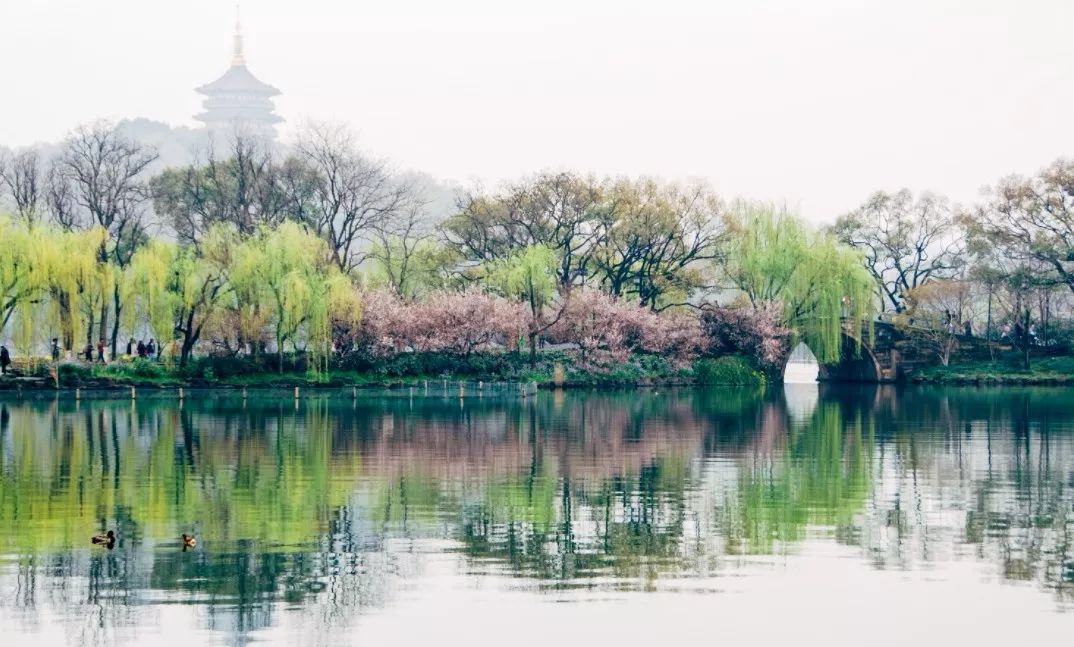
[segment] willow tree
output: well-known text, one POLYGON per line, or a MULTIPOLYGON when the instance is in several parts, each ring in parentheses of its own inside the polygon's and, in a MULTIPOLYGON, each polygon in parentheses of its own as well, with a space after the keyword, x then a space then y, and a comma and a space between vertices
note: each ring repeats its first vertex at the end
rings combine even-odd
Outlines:
POLYGON ((176 259, 182 255, 182 250, 170 241, 152 240, 135 254, 121 281, 121 296, 131 306, 124 310, 123 322, 128 330, 135 330, 139 322, 147 323, 154 337, 163 349, 167 339, 172 339, 172 317, 176 296, 172 288, 176 259))
POLYGON ((333 262, 325 241, 294 223, 286 222, 274 229, 263 228, 235 248, 231 282, 239 302, 245 308, 265 310, 267 323, 275 342, 279 369, 282 373, 284 347, 289 341, 297 351, 301 342, 312 348, 316 359, 327 356, 330 346, 330 323, 333 318, 353 318, 359 317, 357 294, 352 285, 333 262))
POLYGON ((237 229, 229 225, 217 224, 210 227, 197 247, 190 245, 178 245, 164 241, 154 241, 137 253, 132 261, 128 289, 135 306, 127 325, 133 327, 138 319, 147 322, 159 339, 175 338, 179 340, 179 365, 186 364, 207 325, 221 309, 225 293, 230 289, 229 277, 233 260, 232 250, 239 244, 237 229))
POLYGON ((38 257, 44 261, 49 269, 48 327, 59 330, 58 337, 63 349, 73 350, 75 341, 85 333, 91 336, 92 320, 97 312, 96 305, 84 308, 80 317, 79 304, 88 295, 94 295, 98 305, 112 289, 114 277, 111 265, 100 262, 98 250, 107 238, 107 232, 100 226, 83 231, 52 230, 48 237, 49 243, 37 251, 38 257))
POLYGON ((740 203, 734 209, 729 221, 731 240, 727 257, 720 262, 720 268, 731 286, 740 291, 751 306, 755 307, 768 302, 778 302, 782 308, 786 325, 798 332, 822 364, 840 360, 845 321, 856 332, 870 317, 874 306, 875 284, 857 252, 841 244, 830 235, 815 231, 791 214, 767 205, 740 203))
POLYGON ((549 319, 545 317, 545 310, 557 294, 557 276, 558 259, 555 251, 544 245, 533 245, 523 248, 514 254, 486 265, 486 280, 489 286, 510 298, 518 299, 527 304, 530 313, 527 329, 531 365, 536 363, 537 337, 557 321, 559 316, 549 319))
POLYGON ((47 231, 27 225, 23 220, 15 221, 3 216, 0 220, 0 239, 6 248, 0 256, 0 331, 7 330, 10 323, 14 323, 10 330, 16 349, 27 354, 33 347, 33 334, 36 328, 35 321, 41 303, 47 297, 51 266, 47 258, 41 258, 41 252, 47 250, 49 243, 47 231))
POLYGON ((0 257, 0 329, 6 329, 10 323, 17 348, 28 353, 33 346, 35 333, 41 330, 59 328, 65 347, 70 348, 82 322, 75 314, 71 304, 78 294, 88 291, 102 292, 107 285, 95 252, 104 238, 104 231, 98 227, 82 232, 67 232, 46 226, 0 217, 0 237, 6 249, 0 257))

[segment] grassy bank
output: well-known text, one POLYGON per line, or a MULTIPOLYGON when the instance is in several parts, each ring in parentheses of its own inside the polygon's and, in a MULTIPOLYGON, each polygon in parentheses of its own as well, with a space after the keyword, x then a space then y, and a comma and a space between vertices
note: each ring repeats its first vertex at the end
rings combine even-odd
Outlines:
POLYGON ((1035 358, 1031 361, 1031 367, 1027 370, 1014 360, 980 361, 962 362, 945 367, 937 366, 920 369, 911 378, 912 382, 938 384, 1001 384, 1024 385, 1074 385, 1074 357, 1070 356, 1035 358))

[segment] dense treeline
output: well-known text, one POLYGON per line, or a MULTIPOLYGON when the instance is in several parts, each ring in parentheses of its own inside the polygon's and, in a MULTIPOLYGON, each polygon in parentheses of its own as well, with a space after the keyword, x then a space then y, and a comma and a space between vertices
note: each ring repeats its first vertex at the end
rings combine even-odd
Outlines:
POLYGON ((154 169, 155 153, 106 123, 77 128, 51 158, 31 148, 0 159, 0 189, 11 214, 0 218, 0 238, 8 251, 0 260, 0 323, 23 355, 44 349, 52 336, 74 353, 103 339, 113 357, 122 355, 128 337, 152 337, 181 365, 194 354, 275 355, 281 370, 285 351, 306 354, 321 369, 355 355, 371 360, 412 352, 449 353, 463 358, 491 350, 516 349, 535 363, 541 342, 566 344, 584 366, 610 366, 635 353, 662 354, 681 364, 705 353, 745 352, 766 368, 778 368, 795 338, 805 340, 821 361, 834 361, 841 351, 840 318, 869 319, 883 307, 901 324, 918 328, 943 352, 974 328, 1029 343, 1054 343, 1064 328, 1074 279, 1070 207, 1071 165, 1061 161, 1032 179, 1004 179, 981 205, 959 210, 940 196, 879 193, 828 229, 817 230, 772 205, 724 201, 704 183, 674 183, 645 178, 600 178, 568 172, 541 173, 498 188, 461 193, 452 216, 436 221, 419 182, 362 152, 345 129, 313 124, 288 147, 274 147, 239 133, 203 151, 190 166, 154 169))

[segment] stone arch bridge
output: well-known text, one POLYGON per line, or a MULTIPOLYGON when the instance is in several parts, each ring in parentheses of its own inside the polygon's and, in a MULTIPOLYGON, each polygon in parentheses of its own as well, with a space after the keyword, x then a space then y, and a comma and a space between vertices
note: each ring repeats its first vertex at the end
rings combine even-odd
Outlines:
MULTIPOLYGON (((844 320, 842 358, 837 364, 820 365, 818 377, 822 381, 837 381, 879 383, 888 383, 908 380, 918 368, 940 364, 940 358, 924 333, 917 333, 912 329, 900 328, 887 321, 876 321, 862 325, 850 320, 844 320)), ((974 355, 983 348, 987 351, 985 339, 957 334, 958 348, 953 354, 953 358, 974 355)))

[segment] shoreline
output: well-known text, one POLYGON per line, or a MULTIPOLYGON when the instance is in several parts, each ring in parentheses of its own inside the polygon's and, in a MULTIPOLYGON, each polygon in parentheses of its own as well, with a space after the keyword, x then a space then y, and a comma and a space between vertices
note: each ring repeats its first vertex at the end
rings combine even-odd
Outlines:
POLYGON ((1023 375, 1013 374, 991 375, 962 375, 956 374, 944 376, 913 376, 903 383, 915 385, 930 386, 1064 386, 1069 387, 1074 385, 1074 375, 1023 375))
MULTIPOLYGON (((258 393, 296 389, 322 394, 338 393, 342 397, 370 391, 401 391, 409 388, 422 391, 424 395, 463 397, 506 395, 530 396, 537 391, 572 390, 610 390, 660 388, 757 388, 755 384, 717 383, 699 383, 696 379, 678 376, 665 378, 569 380, 558 382, 551 380, 489 380, 446 378, 398 378, 378 380, 353 381, 341 379, 314 381, 302 378, 260 379, 254 382, 210 382, 202 380, 167 382, 144 380, 121 380, 113 381, 93 380, 55 386, 46 378, 0 378, 0 399, 26 394, 38 395, 49 392, 66 395, 91 394, 128 395, 133 388, 135 395, 155 396, 171 392, 180 397, 179 391, 212 392, 242 396, 244 392, 258 393)), ((819 386, 883 386, 1022 387, 1027 386, 1074 387, 1074 375, 974 375, 952 374, 936 376, 912 376, 904 381, 882 383, 824 380, 815 383, 819 386)), ((787 383, 772 381, 767 386, 778 387, 787 383)))
MULTIPOLYGON (((472 360, 468 366, 450 366, 463 370, 456 372, 434 362, 429 366, 391 366, 379 370, 334 368, 326 372, 286 369, 282 372, 251 366, 206 363, 204 367, 182 369, 157 363, 121 363, 104 366, 63 363, 55 367, 39 362, 0 378, 0 394, 55 391, 120 392, 136 389, 150 393, 181 389, 229 392, 247 389, 278 390, 297 388, 324 391, 420 388, 428 393, 455 394, 484 390, 500 392, 563 389, 621 389, 720 386, 776 387, 784 383, 782 373, 775 375, 756 367, 748 358, 736 355, 697 359, 691 367, 677 366, 657 356, 635 357, 622 364, 584 369, 571 365, 568 357, 547 357, 536 366, 515 363, 486 365, 472 360), (426 373, 421 368, 437 370, 426 373)), ((897 380, 874 383, 891 385, 970 386, 1035 386, 1074 387, 1074 356, 1055 356, 1037 359, 1028 370, 1013 362, 978 360, 949 365, 920 368, 897 380)), ((818 384, 875 384, 852 380, 818 380, 818 384)))
MULTIPOLYGON (((570 390, 601 389, 694 387, 700 385, 691 378, 649 378, 629 381, 603 380, 584 381, 580 380, 566 380, 560 383, 549 380, 473 380, 449 378, 417 379, 399 379, 357 382, 339 380, 320 382, 301 379, 260 381, 248 383, 227 383, 196 381, 186 381, 170 383, 130 380, 110 382, 88 382, 55 386, 43 378, 18 378, 14 380, 0 380, 0 396, 21 392, 32 393, 54 392, 58 393, 93 392, 122 393, 134 389, 151 393, 183 390, 229 392, 282 390, 295 388, 320 392, 332 392, 352 389, 357 391, 418 389, 435 394, 455 394, 461 386, 468 395, 484 392, 501 392, 514 391, 522 387, 528 388, 530 393, 534 390, 548 390, 563 389, 570 390)), ((714 386, 747 386, 727 384, 714 386)))

